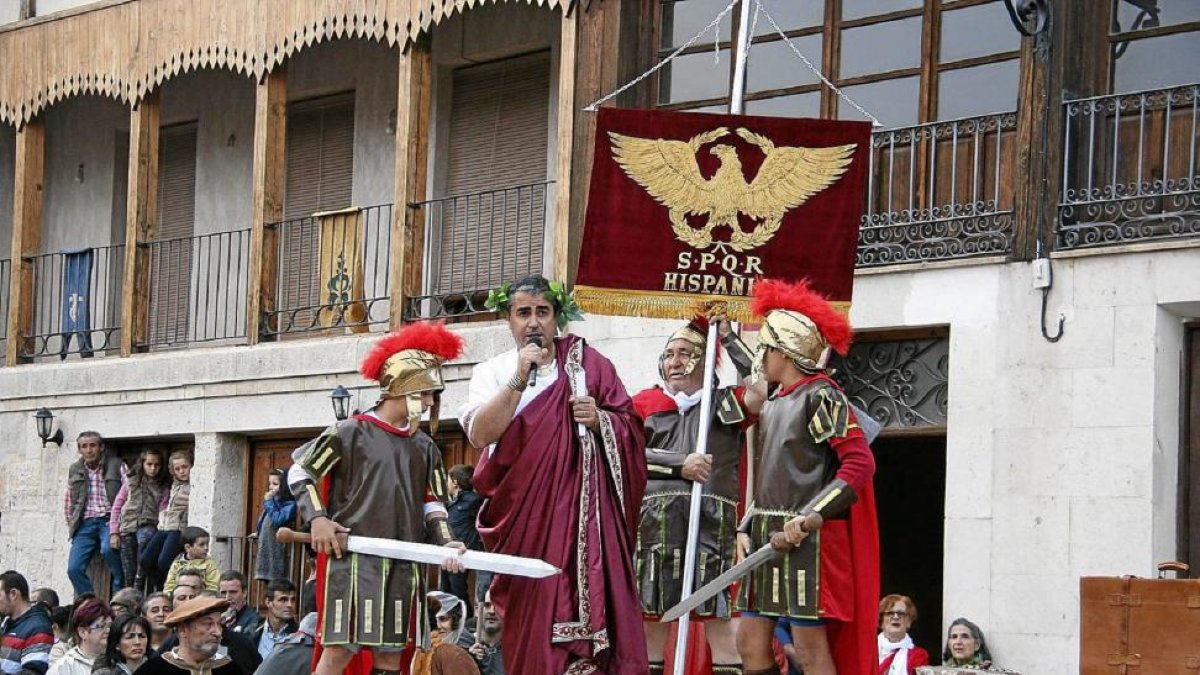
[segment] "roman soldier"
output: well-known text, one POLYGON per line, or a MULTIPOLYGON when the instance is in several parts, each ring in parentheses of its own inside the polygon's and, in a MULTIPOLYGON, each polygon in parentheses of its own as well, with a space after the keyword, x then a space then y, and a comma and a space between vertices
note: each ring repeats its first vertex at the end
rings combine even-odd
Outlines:
POLYGON ((844 392, 826 373, 831 350, 846 355, 853 334, 845 316, 803 282, 791 284, 763 279, 755 285, 753 310, 762 319, 755 368, 760 380, 746 398, 749 410, 761 407, 759 422, 762 443, 751 507, 738 533, 739 548, 746 553, 769 543, 784 553, 744 577, 734 607, 743 611, 738 640, 746 675, 777 673, 771 654, 771 637, 779 618, 788 624, 806 675, 866 675, 876 671, 874 634, 879 583, 878 540, 872 486, 875 465, 868 443, 844 392))
POLYGON ((462 572, 457 556, 464 548, 452 538, 446 522, 447 481, 438 447, 419 427, 423 412, 430 412, 430 428, 436 431, 440 393, 443 387, 440 365, 461 355, 462 340, 440 324, 416 323, 379 340, 363 360, 359 372, 380 384, 380 399, 372 409, 333 426, 295 452, 289 480, 302 520, 311 525, 313 546, 325 556, 323 602, 319 636, 323 651, 315 672, 325 674, 342 673, 360 647, 370 647, 375 671, 399 671, 402 651, 415 641, 419 645, 425 617, 421 570, 417 564, 344 551, 342 533, 395 540, 436 543, 448 547, 445 569, 462 572))
MULTIPOLYGON (((657 621, 664 611, 680 601, 689 530, 689 515, 693 482, 703 482, 694 579, 696 588, 726 571, 735 562, 734 533, 737 525, 741 485, 739 475, 745 430, 754 422, 743 403, 743 386, 719 388, 713 393, 713 409, 708 420, 701 420, 700 402, 704 385, 704 365, 709 319, 699 315, 669 336, 659 360, 659 373, 663 384, 640 392, 632 399, 645 429, 648 483, 641 509, 636 555, 636 564, 652 675, 664 672, 663 654, 670 626, 657 621), (709 425, 706 455, 695 451, 701 423, 709 425)), ((735 638, 736 627, 731 620, 732 601, 727 590, 692 613, 697 620, 706 620, 705 631, 711 649, 714 675, 742 673, 735 638)), ((727 321, 721 321, 721 343, 741 377, 749 376, 754 356, 730 329, 727 321)))

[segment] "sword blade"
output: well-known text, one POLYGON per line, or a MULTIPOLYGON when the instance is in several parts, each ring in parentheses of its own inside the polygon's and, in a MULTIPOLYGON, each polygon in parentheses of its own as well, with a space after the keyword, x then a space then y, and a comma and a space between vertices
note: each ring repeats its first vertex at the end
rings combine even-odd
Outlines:
MULTIPOLYGON (((347 547, 352 552, 428 564, 440 565, 449 558, 456 557, 455 551, 442 546, 414 542, 350 535, 347 547)), ((468 550, 458 558, 466 568, 532 578, 543 578, 560 573, 559 569, 540 559, 468 550)))
POLYGON ((674 621, 689 613, 731 585, 737 580, 780 555, 770 544, 766 544, 751 554, 742 561, 700 588, 674 606, 669 609, 662 615, 660 622, 664 623, 674 621))

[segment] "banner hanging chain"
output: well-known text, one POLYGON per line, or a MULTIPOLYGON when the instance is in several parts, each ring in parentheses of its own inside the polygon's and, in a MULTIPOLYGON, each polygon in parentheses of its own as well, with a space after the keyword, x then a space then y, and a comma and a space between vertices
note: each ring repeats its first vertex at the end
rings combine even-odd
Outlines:
POLYGON ((635 86, 662 68, 698 41, 712 29, 718 37, 716 44, 719 55, 719 34, 717 27, 720 22, 741 0, 731 0, 727 6, 707 25, 698 32, 694 36, 664 59, 643 73, 619 88, 583 108, 584 112, 595 112, 598 107, 635 86))
MULTIPOLYGON (((619 88, 583 108, 584 112, 595 112, 598 107, 635 86, 668 64, 685 50, 693 45, 710 30, 714 30, 714 55, 719 64, 719 31, 717 27, 720 22, 741 0, 733 0, 708 24, 689 40, 661 61, 643 73, 619 88)), ((813 73, 840 98, 848 103, 861 114, 872 122, 875 127, 884 126, 876 117, 866 110, 835 85, 799 51, 762 3, 762 0, 755 0, 756 6, 751 35, 756 30, 760 14, 765 15, 776 32, 808 69, 813 73)))
POLYGON ((840 98, 848 103, 860 113, 872 122, 874 127, 882 127, 883 125, 876 117, 866 110, 825 77, 825 75, 808 60, 791 41, 769 12, 763 5, 761 0, 756 0, 756 14, 755 19, 757 23, 757 15, 760 11, 767 19, 778 34, 788 46, 804 64, 813 73, 840 98))

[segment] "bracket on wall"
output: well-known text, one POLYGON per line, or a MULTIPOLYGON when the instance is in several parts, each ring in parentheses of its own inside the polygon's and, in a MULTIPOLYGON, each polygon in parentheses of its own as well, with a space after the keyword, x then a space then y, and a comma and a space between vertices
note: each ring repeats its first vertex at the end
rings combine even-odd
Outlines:
POLYGON ((1049 26, 1050 14, 1049 4, 1050 0, 1004 0, 1005 5, 1014 26, 1022 35, 1029 37, 1035 36, 1041 33, 1049 26))

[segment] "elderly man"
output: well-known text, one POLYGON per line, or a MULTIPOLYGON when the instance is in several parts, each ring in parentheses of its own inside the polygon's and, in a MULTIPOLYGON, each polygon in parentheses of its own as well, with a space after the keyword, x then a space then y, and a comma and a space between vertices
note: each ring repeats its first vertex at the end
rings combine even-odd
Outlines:
POLYGON ((491 293, 491 304, 507 319, 516 347, 475 367, 461 421, 473 445, 484 449, 474 475, 473 486, 486 501, 478 515, 479 532, 488 551, 539 558, 563 569, 565 573, 540 580, 498 574, 490 591, 508 630, 504 664, 509 672, 548 674, 605 672, 611 675, 642 675, 648 670, 633 561, 636 526, 646 480, 643 433, 627 392, 611 363, 577 336, 557 333, 579 310, 560 285, 533 275, 491 293))
MULTIPOLYGON (((661 674, 670 625, 658 622, 658 617, 681 599, 693 482, 703 483, 694 580, 697 587, 726 571, 735 563, 734 539, 727 534, 736 530, 739 497, 739 473, 745 429, 754 421, 744 406, 745 389, 741 386, 716 389, 712 414, 702 421, 700 407, 709 321, 701 315, 672 333, 659 359, 659 374, 664 385, 639 392, 632 401, 644 423, 649 480, 641 514, 636 563, 643 606, 651 675, 661 674), (707 454, 695 453, 701 423, 709 426, 707 454)), ((732 601, 728 590, 694 611, 695 618, 705 621, 705 633, 712 651, 713 675, 734 675, 743 672, 736 644, 736 624, 731 617, 732 601)), ((749 376, 754 356, 730 330, 728 321, 721 321, 721 342, 741 377, 749 376)))
POLYGON ((160 675, 182 673, 197 675, 243 675, 242 670, 227 656, 219 654, 223 628, 220 614, 229 607, 229 602, 223 598, 197 597, 177 605, 165 621, 166 625, 176 629, 178 637, 178 646, 149 660, 137 670, 141 675, 160 675))
POLYGON ((77 447, 80 458, 69 467, 67 490, 64 496, 64 514, 71 540, 68 562, 68 575, 76 596, 93 591, 93 584, 87 573, 87 567, 93 554, 100 551, 111 572, 113 589, 124 587, 123 570, 119 552, 110 548, 109 525, 112 506, 124 480, 124 466, 120 458, 106 452, 103 438, 96 431, 84 431, 77 437, 77 447))

